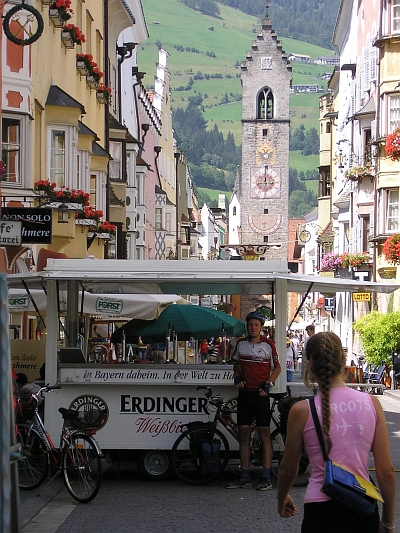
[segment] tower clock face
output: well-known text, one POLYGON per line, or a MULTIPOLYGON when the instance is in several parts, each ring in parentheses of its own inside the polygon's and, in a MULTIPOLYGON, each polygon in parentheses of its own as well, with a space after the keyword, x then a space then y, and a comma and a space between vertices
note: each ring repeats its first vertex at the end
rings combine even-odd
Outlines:
POLYGON ((281 186, 280 181, 280 174, 279 169, 274 170, 266 167, 262 168, 256 168, 251 170, 250 187, 250 197, 263 199, 270 198, 281 198, 280 190, 281 186))

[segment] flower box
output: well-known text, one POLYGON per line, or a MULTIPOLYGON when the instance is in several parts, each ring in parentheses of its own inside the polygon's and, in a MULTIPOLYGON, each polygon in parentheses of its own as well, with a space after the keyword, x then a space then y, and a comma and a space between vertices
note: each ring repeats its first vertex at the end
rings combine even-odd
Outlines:
POLYGON ((386 260, 390 263, 394 265, 400 265, 400 233, 396 233, 388 237, 383 246, 382 252, 386 260))
POLYGON ((96 94, 97 101, 102 105, 106 104, 107 103, 107 99, 105 93, 100 91, 97 91, 96 94))
POLYGON ((90 89, 94 90, 97 89, 98 83, 93 76, 86 76, 86 82, 90 88, 90 89))
POLYGON ((386 140, 385 147, 385 151, 388 157, 393 161, 400 161, 400 128, 397 128, 394 132, 388 135, 386 140))
POLYGON ((64 23, 64 22, 61 17, 58 9, 49 9, 49 16, 51 21, 54 26, 54 27, 59 28, 63 27, 64 23))
POLYGON ((77 218, 75 222, 76 222, 77 225, 88 226, 96 226, 96 221, 92 219, 87 219, 77 218))
POLYGON ((374 168, 370 166, 366 165, 364 166, 355 166, 345 171, 345 176, 348 181, 357 181, 357 182, 367 177, 368 177, 372 180, 375 174, 374 168))
POLYGON ((83 61, 76 60, 76 67, 81 76, 87 76, 88 73, 86 65, 83 61))
POLYGON ((75 44, 69 31, 62 31, 61 36, 62 42, 66 49, 73 49, 75 46, 75 44))

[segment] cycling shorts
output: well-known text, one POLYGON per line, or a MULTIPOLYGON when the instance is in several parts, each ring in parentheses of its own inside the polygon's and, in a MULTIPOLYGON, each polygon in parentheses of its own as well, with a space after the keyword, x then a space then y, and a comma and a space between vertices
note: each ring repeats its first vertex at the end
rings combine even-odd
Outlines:
POLYGON ((260 391, 248 391, 240 389, 239 390, 237 405, 237 422, 238 426, 251 426, 254 420, 256 421, 256 425, 260 427, 270 427, 271 416, 270 401, 269 396, 260 396, 260 391))

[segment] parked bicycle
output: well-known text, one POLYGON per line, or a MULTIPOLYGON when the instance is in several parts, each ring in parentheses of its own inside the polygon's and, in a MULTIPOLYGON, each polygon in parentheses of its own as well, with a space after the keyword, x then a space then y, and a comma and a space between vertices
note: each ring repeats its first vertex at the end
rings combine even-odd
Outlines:
MULTIPOLYGON (((210 387, 200 386, 196 390, 205 389, 205 395, 208 401, 208 408, 215 409, 214 419, 207 422, 195 421, 182 426, 182 432, 173 445, 171 456, 172 467, 177 477, 185 483, 193 485, 208 483, 218 477, 225 469, 229 460, 239 456, 239 452, 231 450, 228 440, 218 427, 218 424, 222 425, 235 440, 239 443, 239 435, 237 425, 232 421, 231 414, 237 412, 228 406, 220 395, 213 395, 210 387)), ((285 393, 270 393, 272 400, 271 410, 272 414, 271 423, 271 438, 273 446, 273 454, 271 475, 276 481, 277 479, 279 465, 284 452, 285 428, 282 423, 282 417, 278 407, 281 400, 289 396, 285 393)), ((304 453, 301 458, 298 475, 294 484, 296 486, 306 486, 310 474, 308 456, 304 453)), ((251 448, 252 452, 251 461, 254 466, 262 466, 262 446, 256 431, 253 435, 251 448)))
POLYGON ((89 421, 85 421, 84 413, 63 408, 58 409, 63 419, 63 423, 58 450, 54 445, 38 412, 39 399, 43 397, 43 393, 62 388, 58 386, 47 386, 41 387, 37 394, 31 394, 26 405, 20 400, 17 421, 17 441, 20 445, 21 459, 18 463, 19 487, 23 490, 31 490, 42 484, 46 477, 50 468, 62 473, 67 489, 73 498, 79 502, 84 503, 92 501, 99 491, 102 478, 102 467, 101 463, 102 453, 97 442, 93 436, 96 432, 100 418, 96 421, 92 414, 89 421))

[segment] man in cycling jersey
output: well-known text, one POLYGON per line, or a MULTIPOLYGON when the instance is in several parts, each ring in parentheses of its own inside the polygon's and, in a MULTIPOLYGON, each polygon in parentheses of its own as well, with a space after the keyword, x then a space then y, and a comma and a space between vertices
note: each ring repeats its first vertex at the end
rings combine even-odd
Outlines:
POLYGON ((228 484, 225 488, 251 488, 250 473, 250 453, 251 428, 254 418, 263 446, 263 475, 257 486, 257 490, 270 490, 272 486, 270 480, 270 473, 272 457, 272 446, 269 427, 271 416, 269 396, 270 384, 275 382, 281 371, 278 355, 273 341, 261 335, 265 317, 255 311, 246 316, 248 337, 238 340, 233 357, 234 367, 234 385, 238 388, 237 415, 237 420, 239 432, 239 438, 241 469, 241 478, 237 481, 228 484))

